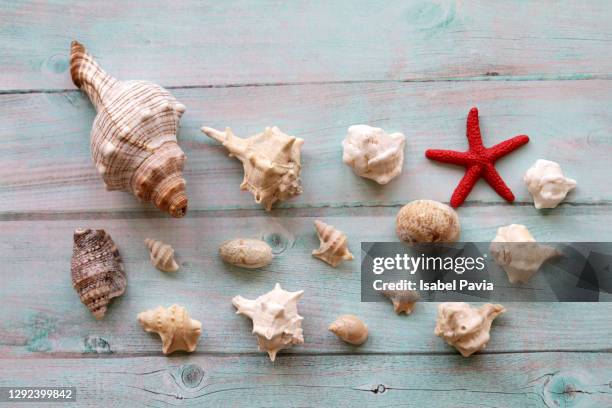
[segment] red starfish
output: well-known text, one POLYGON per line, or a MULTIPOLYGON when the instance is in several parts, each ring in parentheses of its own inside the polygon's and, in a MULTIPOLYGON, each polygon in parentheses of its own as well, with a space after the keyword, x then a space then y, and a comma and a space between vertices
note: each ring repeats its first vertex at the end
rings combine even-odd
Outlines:
POLYGON ((510 202, 514 201, 514 196, 497 171, 494 166, 495 161, 527 143, 530 139, 525 135, 520 135, 504 141, 488 149, 483 145, 479 126, 478 109, 474 106, 470 111, 467 119, 466 132, 469 145, 469 150, 465 152, 446 150, 428 149, 425 153, 427 158, 441 162, 459 165, 467 168, 464 176, 454 191, 450 203, 455 208, 461 205, 469 194, 481 175, 495 191, 506 200, 510 202))

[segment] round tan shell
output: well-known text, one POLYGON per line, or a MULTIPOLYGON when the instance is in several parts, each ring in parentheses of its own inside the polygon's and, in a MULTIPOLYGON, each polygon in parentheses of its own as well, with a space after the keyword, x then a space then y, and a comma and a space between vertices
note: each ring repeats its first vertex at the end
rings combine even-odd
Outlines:
POLYGON ((102 319, 112 298, 122 295, 127 285, 127 281, 119 251, 110 236, 104 230, 78 229, 74 232, 74 243, 71 270, 72 283, 80 298, 96 319, 102 319))
POLYGON ((442 203, 431 200, 416 200, 407 204, 401 208, 397 215, 396 222, 396 233, 401 240, 412 243, 456 242, 459 238, 461 230, 458 215, 452 208, 442 203))
POLYGON ((162 341, 162 349, 164 354, 169 354, 179 350, 192 352, 196 349, 201 332, 201 322, 191 318, 185 308, 176 304, 166 308, 159 306, 158 308, 139 313, 137 317, 139 323, 146 332, 153 332, 158 333, 162 341))
POLYGON ((176 272, 179 268, 179 267, 174 258, 174 249, 169 245, 159 241, 147 238, 145 241, 145 245, 149 250, 152 264, 158 269, 164 272, 176 272))
POLYGON ((224 242, 219 248, 219 252, 222 259, 226 262, 239 267, 252 269, 264 267, 272 261, 273 256, 271 247, 264 241, 256 239, 234 239, 224 242))
POLYGON ((340 264, 343 260, 352 260, 353 256, 348 247, 348 241, 345 234, 331 225, 329 225, 319 220, 315 220, 315 226, 320 243, 320 247, 312 252, 312 255, 335 267, 340 264))
POLYGON ((87 94, 98 112, 91 130, 91 151, 93 160, 106 185, 107 190, 119 190, 131 192, 143 201, 149 201, 159 208, 175 217, 182 217, 186 212, 188 201, 185 190, 185 181, 182 175, 185 159, 185 155, 178 145, 176 137, 180 118, 185 110, 185 106, 179 102, 164 88, 146 81, 119 81, 102 70, 82 44, 72 41, 70 68, 73 82, 87 94))
POLYGON ((329 330, 345 342, 355 345, 362 345, 368 338, 368 326, 360 319, 353 315, 341 315, 329 326, 329 330))

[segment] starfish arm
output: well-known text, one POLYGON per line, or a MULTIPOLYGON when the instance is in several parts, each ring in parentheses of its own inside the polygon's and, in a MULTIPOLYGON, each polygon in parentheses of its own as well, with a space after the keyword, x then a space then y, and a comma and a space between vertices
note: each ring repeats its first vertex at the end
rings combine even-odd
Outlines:
POLYGON ((452 207, 456 208, 460 206, 465 200, 473 188, 480 176, 483 170, 482 166, 475 165, 469 167, 461 180, 455 189, 451 198, 450 203, 452 207))
POLYGON ((466 134, 468 141, 470 151, 480 151, 484 150, 479 124, 478 110, 476 107, 472 107, 468 115, 466 127, 466 134))
POLYGON ((464 152, 460 152, 451 150, 429 149, 425 152, 426 157, 432 160, 440 162, 464 166, 468 165, 468 155, 464 152))
POLYGON ((499 143, 487 149, 487 151, 492 160, 494 161, 515 150, 529 142, 529 137, 526 135, 520 135, 512 138, 499 143))
POLYGON ((501 177, 493 165, 489 164, 484 168, 483 173, 483 177, 494 190, 504 199, 509 202, 513 202, 515 198, 512 192, 501 177))

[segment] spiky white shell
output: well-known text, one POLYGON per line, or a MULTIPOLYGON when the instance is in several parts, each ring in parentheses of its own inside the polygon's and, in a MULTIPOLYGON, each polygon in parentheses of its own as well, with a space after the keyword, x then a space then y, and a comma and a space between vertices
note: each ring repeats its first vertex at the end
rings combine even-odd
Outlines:
POLYGON ((169 354, 179 350, 192 352, 196 349, 202 326, 200 321, 191 318, 185 308, 175 304, 168 308, 160 307, 140 313, 137 317, 138 321, 146 332, 153 332, 158 333, 162 341, 162 349, 164 354, 169 354))
POLYGON ((576 187, 577 183, 575 180, 565 177, 558 163, 551 161, 538 159, 532 167, 528 169, 523 179, 526 184, 529 191, 533 198, 535 208, 539 209, 546 208, 555 208, 559 203, 563 201, 568 193, 576 187))
POLYGON ((340 264, 343 260, 352 260, 353 256, 348 247, 348 240, 345 234, 331 225, 326 224, 320 220, 316 220, 315 223, 316 232, 320 241, 320 247, 312 252, 312 255, 335 267, 340 264))
POLYGON ((404 159, 405 136, 401 133, 397 133, 387 134, 383 129, 366 125, 353 125, 348 128, 348 132, 346 138, 342 141, 343 149, 343 161, 352 168, 357 175, 374 180, 380 184, 386 184, 401 173, 404 159))
POLYGON ((264 241, 256 239, 234 239, 225 242, 220 246, 219 251, 221 257, 224 261, 236 266, 244 268, 260 268, 269 264, 272 260, 273 256, 271 247, 264 241))

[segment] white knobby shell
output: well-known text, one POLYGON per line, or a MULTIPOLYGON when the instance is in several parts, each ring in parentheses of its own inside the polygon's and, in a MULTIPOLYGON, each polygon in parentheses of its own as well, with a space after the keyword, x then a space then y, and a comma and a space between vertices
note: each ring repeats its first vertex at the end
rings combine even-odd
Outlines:
POLYGON ((185 308, 176 304, 166 308, 159 306, 158 308, 139 313, 137 317, 138 321, 146 332, 154 332, 158 334, 162 341, 162 349, 164 354, 169 354, 179 350, 192 352, 196 349, 201 332, 201 322, 191 318, 185 308))
POLYGON ((149 249, 151 262, 156 268, 164 272, 176 272, 179 268, 179 266, 175 260, 174 255, 174 249, 169 244, 165 244, 164 242, 147 238, 145 241, 145 246, 149 249))
POLYGON ((490 338, 490 330, 492 322, 497 316, 505 312, 505 308, 501 305, 497 304, 485 304, 479 308, 475 308, 466 303, 460 302, 447 302, 439 305, 436 325, 434 333, 445 340, 449 345, 453 346, 465 357, 485 348, 490 338))
POLYGON ((355 345, 362 345, 368 338, 368 327, 363 321, 356 316, 348 314, 339 316, 329 327, 329 330, 345 342, 355 345))
POLYGON ((380 184, 386 184, 401 173, 404 159, 405 136, 401 133, 397 133, 387 134, 383 129, 362 124, 350 126, 346 137, 342 142, 343 148, 343 161, 352 168, 357 175, 374 180, 380 184))
POLYGON ((272 261, 273 255, 271 247, 264 241, 256 239, 244 239, 240 238, 227 241, 222 244, 219 248, 219 252, 222 259, 226 262, 239 267, 252 269, 262 267, 267 265, 272 261))
POLYGON ((503 268, 507 275, 510 283, 525 283, 539 270, 543 263, 554 257, 562 255, 558 250, 550 246, 538 244, 526 226, 518 224, 512 224, 498 228, 497 233, 490 246, 490 251, 493 256, 496 263, 503 268))
POLYGON ((348 240, 345 234, 331 225, 326 224, 319 220, 315 220, 315 226, 320 242, 320 247, 312 252, 312 255, 335 267, 340 264, 343 260, 352 260, 353 256, 348 247, 348 240))
POLYGON ((539 209, 546 208, 555 208, 559 203, 563 201, 568 193, 576 187, 577 183, 575 180, 564 176, 559 164, 548 160, 538 159, 532 167, 528 169, 523 179, 526 184, 529 191, 533 198, 535 208, 539 209))
POLYGON ((458 215, 454 209, 442 203, 431 200, 415 200, 402 207, 398 213, 396 219, 396 233, 401 240, 411 243, 424 243, 455 242, 459 239, 461 228, 458 215))

